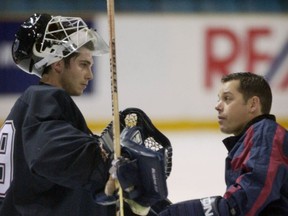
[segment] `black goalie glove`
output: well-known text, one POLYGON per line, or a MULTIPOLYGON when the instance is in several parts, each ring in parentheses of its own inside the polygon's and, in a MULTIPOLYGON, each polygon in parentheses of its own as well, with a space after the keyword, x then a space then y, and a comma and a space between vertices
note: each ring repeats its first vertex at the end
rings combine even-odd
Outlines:
POLYGON ((143 206, 150 206, 161 200, 166 199, 168 194, 166 179, 170 174, 172 166, 172 148, 169 139, 165 136, 154 126, 149 118, 142 110, 134 108, 130 108, 123 111, 120 116, 121 120, 121 154, 123 158, 116 166, 117 170, 117 178, 123 190, 125 198, 136 202, 143 206))
MULTIPOLYGON (((168 138, 155 127, 150 119, 141 109, 135 108, 128 108, 120 113, 120 123, 121 121, 120 128, 122 133, 124 128, 128 128, 139 127, 142 137, 141 137, 143 142, 141 143, 134 139, 138 145, 140 145, 145 148, 160 153, 163 157, 166 178, 168 178, 171 172, 172 168, 172 147, 170 142, 168 138)), ((125 139, 122 134, 121 135, 121 139, 125 139)), ((121 146, 124 147, 124 143, 121 143, 121 146)))
POLYGON ((164 161, 163 152, 154 151, 150 149, 144 147, 142 139, 143 134, 140 127, 134 127, 132 128, 126 128, 122 130, 121 137, 121 143, 122 147, 121 152, 124 159, 120 160, 117 165, 117 177, 122 188, 124 193, 125 198, 131 199, 144 206, 150 206, 159 200, 167 198, 168 193, 167 189, 165 171, 165 165, 164 161))
MULTIPOLYGON (((170 174, 172 166, 172 148, 169 139, 158 130, 153 124, 149 118, 142 110, 135 108, 128 108, 121 112, 120 113, 121 147, 121 158, 114 160, 110 171, 111 175, 118 179, 124 194, 124 198, 131 208, 133 212, 139 215, 146 215, 145 211, 145 207, 148 207, 149 215, 156 215, 164 208, 172 203, 167 198, 168 193, 166 179, 170 174)), ((111 127, 107 126, 110 130, 102 132, 101 139, 106 143, 111 143, 111 149, 113 149, 113 135, 111 127)), ((99 203, 106 204, 112 203, 116 201, 112 196, 104 197, 106 195, 97 197, 95 201, 99 203)))
MULTIPOLYGON (((153 150, 155 152, 159 152, 163 157, 165 169, 165 173, 166 179, 170 175, 172 167, 172 147, 170 142, 168 138, 163 134, 155 127, 150 119, 141 109, 135 108, 128 108, 121 112, 120 113, 120 129, 121 133, 123 132, 123 129, 127 129, 137 127, 141 130, 141 136, 143 143, 140 143, 134 139, 137 143, 147 149, 153 150)), ((110 122, 106 128, 104 129, 99 138, 100 142, 104 144, 105 149, 113 156, 113 150, 114 146, 113 139, 113 122, 110 122)), ((121 135, 121 139, 125 139, 122 134, 121 135)), ((126 145, 121 144, 122 147, 126 145)))

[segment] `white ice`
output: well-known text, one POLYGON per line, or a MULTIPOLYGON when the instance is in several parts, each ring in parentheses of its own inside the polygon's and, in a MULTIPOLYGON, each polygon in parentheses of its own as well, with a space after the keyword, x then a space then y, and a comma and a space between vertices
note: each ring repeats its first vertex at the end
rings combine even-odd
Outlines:
POLYGON ((201 198, 208 196, 221 195, 225 192, 225 185, 224 174, 225 158, 227 154, 227 150, 221 141, 228 135, 223 134, 219 131, 214 130, 208 131, 194 131, 178 132, 163 132, 169 139, 173 147, 173 163, 171 175, 168 179, 168 186, 169 198, 173 203, 185 200, 201 198))

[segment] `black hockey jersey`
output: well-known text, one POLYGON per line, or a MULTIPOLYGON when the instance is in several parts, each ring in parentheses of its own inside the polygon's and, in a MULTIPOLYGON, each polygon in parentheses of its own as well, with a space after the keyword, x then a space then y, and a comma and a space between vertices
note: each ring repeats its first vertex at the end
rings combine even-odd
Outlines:
POLYGON ((2 216, 14 216, 18 215, 33 216, 96 216, 115 215, 114 210, 109 213, 107 209, 96 205, 93 201, 92 194, 96 192, 102 191, 108 178, 109 160, 104 160, 98 143, 97 136, 92 135, 80 111, 72 99, 64 90, 47 85, 36 85, 28 88, 15 104, 1 129, 0 170, 0 195, 3 199, 0 214, 2 216))

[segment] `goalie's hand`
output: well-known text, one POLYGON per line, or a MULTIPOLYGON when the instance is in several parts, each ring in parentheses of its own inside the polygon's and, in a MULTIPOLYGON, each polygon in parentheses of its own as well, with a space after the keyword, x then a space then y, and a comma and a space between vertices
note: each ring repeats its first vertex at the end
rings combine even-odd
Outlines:
MULTIPOLYGON (((154 151, 160 152, 163 156, 164 161, 165 165, 165 174, 167 179, 171 173, 172 165, 172 147, 170 142, 168 138, 163 134, 155 127, 150 119, 141 109, 135 108, 128 108, 120 112, 120 129, 121 135, 124 128, 132 128, 136 126, 141 128, 141 141, 139 144, 139 139, 136 143, 154 151)), ((108 126, 104 129, 99 138, 99 142, 103 144, 103 148, 105 149, 105 152, 108 152, 108 158, 113 159, 114 148, 113 135, 113 122, 110 122, 108 126)))
MULTIPOLYGON (((110 178, 107 184, 106 183, 105 193, 110 193, 114 190, 115 190, 114 184, 109 184, 109 182, 113 182, 120 179, 121 188, 124 190, 124 200, 129 206, 131 210, 134 214, 142 216, 146 216, 149 212, 150 210, 150 206, 144 206, 133 200, 133 198, 137 198, 141 195, 139 190, 135 190, 135 187, 141 184, 139 180, 139 172, 136 160, 131 161, 127 158, 119 157, 121 158, 115 159, 112 161, 112 165, 109 171, 110 173, 110 178), (120 174, 116 174, 120 172, 122 173, 120 174), (111 185, 111 188, 109 188, 109 185, 111 185)), ((106 196, 106 199, 111 200, 110 196, 106 196)))
POLYGON ((150 206, 162 199, 166 199, 168 194, 165 171, 165 164, 163 154, 162 152, 154 151, 141 144, 141 136, 143 137, 141 128, 136 126, 131 128, 124 128, 121 134, 121 147, 122 145, 121 153, 123 157, 118 160, 115 164, 116 176, 121 186, 125 198, 133 200, 143 206, 150 206))
MULTIPOLYGON (((151 205, 152 207, 148 215, 159 215, 155 212, 159 212, 165 207, 156 203, 158 203, 164 200, 170 204, 170 202, 167 198, 167 190, 166 179, 170 174, 172 166, 172 148, 169 139, 156 128, 146 114, 141 110, 137 108, 128 108, 121 112, 120 113, 121 147, 121 152, 122 158, 119 158, 118 165, 116 166, 117 162, 113 162, 115 169, 111 173, 110 178, 106 185, 105 192, 108 198, 114 194, 115 188, 115 181, 111 176, 118 179, 117 183, 120 183, 124 196, 125 204, 129 203, 130 207, 135 214, 142 215, 147 214, 142 209, 148 209, 151 205), (156 214, 151 214, 152 211, 156 214), (154 210, 156 204, 156 211, 154 210)), ((110 133, 103 133, 107 136, 100 135, 105 143, 110 143, 111 151, 113 148, 113 135, 110 129, 110 133)))
MULTIPOLYGON (((104 193, 96 194, 94 195, 94 199, 96 203, 106 206, 107 205, 114 205, 118 203, 119 202, 118 197, 119 199, 118 192, 118 188, 115 187, 115 181, 118 180, 117 171, 118 170, 120 166, 126 166, 128 173, 124 172, 127 174, 127 179, 123 180, 124 184, 125 189, 126 187, 126 192, 129 193, 134 190, 134 186, 130 186, 138 184, 135 180, 137 180, 139 176, 132 175, 138 172, 134 162, 130 163, 129 160, 122 157, 118 158, 120 159, 115 159, 112 161, 112 165, 109 171, 110 175, 110 177, 107 183, 106 184, 105 191, 104 193)), ((140 205, 140 204, 130 199, 124 197, 124 201, 126 202, 130 209, 133 213, 133 215, 145 216, 149 213, 150 209, 150 207, 140 205)), ((125 178, 124 175, 121 175, 121 178, 125 178)), ((139 196, 139 193, 138 195, 134 194, 133 196, 139 196)), ((153 215, 155 214, 150 214, 153 215)))

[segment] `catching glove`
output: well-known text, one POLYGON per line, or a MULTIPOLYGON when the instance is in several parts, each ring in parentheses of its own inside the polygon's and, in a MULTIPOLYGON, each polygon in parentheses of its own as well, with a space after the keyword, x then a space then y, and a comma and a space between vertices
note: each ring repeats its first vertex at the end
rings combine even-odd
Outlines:
MULTIPOLYGON (((167 198, 168 193, 167 188, 166 179, 170 174, 172 166, 172 148, 169 139, 165 136, 154 126, 149 118, 142 110, 135 108, 128 108, 121 112, 120 113, 121 147, 121 153, 122 157, 112 163, 113 165, 110 171, 112 177, 117 178, 124 192, 124 199, 129 205, 134 213, 140 215, 146 215, 150 208, 151 205, 155 210, 151 209, 148 215, 157 215, 166 206, 172 204, 167 198)), ((115 203, 116 199, 110 196, 115 196, 114 188, 107 187, 108 182, 105 189, 107 195, 103 200, 103 196, 98 199, 107 204, 115 203)), ((100 137, 107 143, 111 143, 111 149, 113 149, 113 135, 111 127, 110 133, 104 133, 108 136, 100 137)), ((114 187, 114 184, 110 186, 114 187)))

